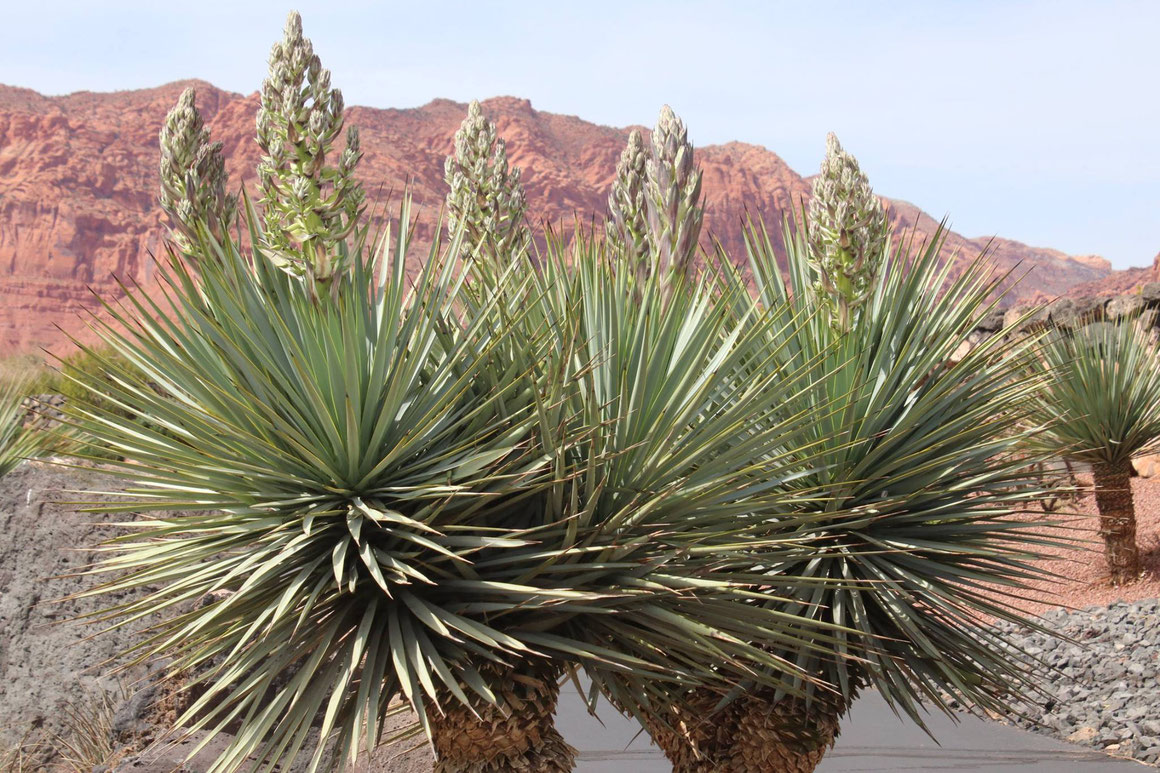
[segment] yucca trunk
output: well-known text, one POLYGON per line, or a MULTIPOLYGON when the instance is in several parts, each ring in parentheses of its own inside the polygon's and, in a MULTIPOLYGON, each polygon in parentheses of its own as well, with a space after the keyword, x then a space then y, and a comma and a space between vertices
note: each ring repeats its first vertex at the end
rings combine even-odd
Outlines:
POLYGON ((705 692, 693 697, 684 709, 674 709, 669 727, 657 725, 649 728, 651 736, 672 764, 674 773, 812 773, 837 738, 845 706, 839 702, 815 700, 809 703, 797 698, 775 700, 760 693, 738 699, 716 713, 712 710, 721 698, 716 694, 705 692))
POLYGON ((504 677, 500 691, 506 704, 505 710, 479 701, 473 711, 449 696, 442 704, 443 714, 430 708, 433 744, 436 756, 435 773, 561 773, 573 770, 576 752, 554 727, 554 714, 559 693, 559 669, 545 667, 532 672, 509 671, 504 677))
POLYGON ((1099 530, 1105 544, 1106 559, 1112 584, 1118 585, 1134 581, 1139 576, 1141 568, 1139 551, 1136 542, 1136 522, 1133 497, 1130 480, 1131 472, 1131 461, 1124 461, 1115 464, 1099 463, 1093 465, 1094 486, 1100 526, 1099 530))

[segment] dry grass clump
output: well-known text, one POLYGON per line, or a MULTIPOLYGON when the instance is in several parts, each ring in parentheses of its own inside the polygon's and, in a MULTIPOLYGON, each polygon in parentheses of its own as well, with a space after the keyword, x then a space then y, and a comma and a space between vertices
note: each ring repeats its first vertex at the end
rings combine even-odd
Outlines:
POLYGON ((29 773, 42 770, 46 750, 46 745, 43 739, 34 740, 32 728, 19 741, 9 744, 0 742, 0 773, 29 773))
POLYGON ((88 773, 98 766, 108 764, 116 752, 114 725, 117 708, 126 697, 122 688, 116 691, 88 691, 66 705, 63 709, 66 727, 62 733, 53 737, 52 742, 54 750, 66 769, 78 773, 88 773))
POLYGON ((114 691, 104 690, 82 690, 78 696, 61 708, 65 728, 59 733, 43 734, 30 727, 18 741, 13 743, 0 743, 0 773, 29 773, 48 770, 88 773, 97 767, 107 765, 115 759, 118 749, 115 740, 114 724, 117 708, 127 696, 122 687, 114 691))

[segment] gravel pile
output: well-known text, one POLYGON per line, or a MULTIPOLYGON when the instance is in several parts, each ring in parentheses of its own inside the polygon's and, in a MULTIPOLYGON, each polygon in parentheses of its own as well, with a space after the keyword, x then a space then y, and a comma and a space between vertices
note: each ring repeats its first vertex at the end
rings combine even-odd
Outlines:
POLYGON ((1004 624, 996 625, 1032 656, 1047 665, 1044 688, 1050 697, 1021 707, 1026 717, 1006 720, 1021 727, 1155 765, 1160 762, 1160 598, 1127 603, 1121 603, 1069 612, 1057 609, 1043 613, 1045 625, 1073 641, 1060 640, 1044 634, 1004 624))

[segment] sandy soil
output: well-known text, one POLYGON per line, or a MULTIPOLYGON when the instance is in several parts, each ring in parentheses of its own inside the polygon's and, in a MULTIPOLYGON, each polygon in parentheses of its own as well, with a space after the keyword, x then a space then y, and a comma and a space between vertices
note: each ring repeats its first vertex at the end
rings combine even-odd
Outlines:
POLYGON ((1066 531, 1054 530, 1053 535, 1065 534, 1083 543, 1076 549, 1057 549, 1045 551, 1049 556, 1036 564, 1059 577, 1053 580, 1044 580, 1034 583, 1035 590, 1029 601, 1018 605, 1031 613, 1040 613, 1054 607, 1075 608, 1160 597, 1160 479, 1132 478, 1138 528, 1137 539, 1143 558, 1144 570, 1138 582, 1117 587, 1111 586, 1108 581, 1102 541, 1098 533, 1097 508, 1090 490, 1091 482, 1090 476, 1079 475, 1079 481, 1082 491, 1075 500, 1064 503, 1056 515, 1065 524, 1066 531))

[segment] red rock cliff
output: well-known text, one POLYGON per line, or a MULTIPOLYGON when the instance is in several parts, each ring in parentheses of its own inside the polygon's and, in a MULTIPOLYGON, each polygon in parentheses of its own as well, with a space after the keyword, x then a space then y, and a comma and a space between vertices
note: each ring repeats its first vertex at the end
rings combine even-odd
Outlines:
MULTIPOLYGON (((196 86, 198 104, 216 140, 223 141, 232 183, 252 185, 258 151, 253 139, 257 97, 224 92, 204 82, 183 82, 141 91, 45 97, 29 90, 0 86, 0 355, 60 344, 66 336, 56 327, 79 328, 78 311, 95 305, 89 287, 104 295, 117 293, 114 277, 149 283, 152 253, 158 250, 162 233, 156 204, 159 127, 184 87, 196 86)), ((503 97, 484 102, 485 112, 496 121, 514 163, 522 166, 533 221, 569 222, 601 215, 627 130, 598 126, 574 117, 536 111, 527 100, 503 97)), ((386 194, 410 184, 423 213, 426 235, 445 192, 441 170, 467 106, 447 100, 437 100, 413 110, 350 108, 348 122, 359 126, 365 155, 359 171, 372 203, 389 205, 386 194)), ((735 142, 698 149, 698 162, 703 166, 708 229, 741 259, 739 224, 746 211, 761 215, 775 230, 784 213, 808 196, 811 184, 766 148, 735 142)), ((1035 268, 1034 289, 1053 296, 1078 283, 1098 279, 1110 271, 1105 261, 997 239, 991 246, 999 268, 1035 268)), ((890 202, 896 228, 933 232, 936 222, 911 204, 890 202)), ((950 234, 948 246, 967 258, 976 255, 989 241, 950 234)))

